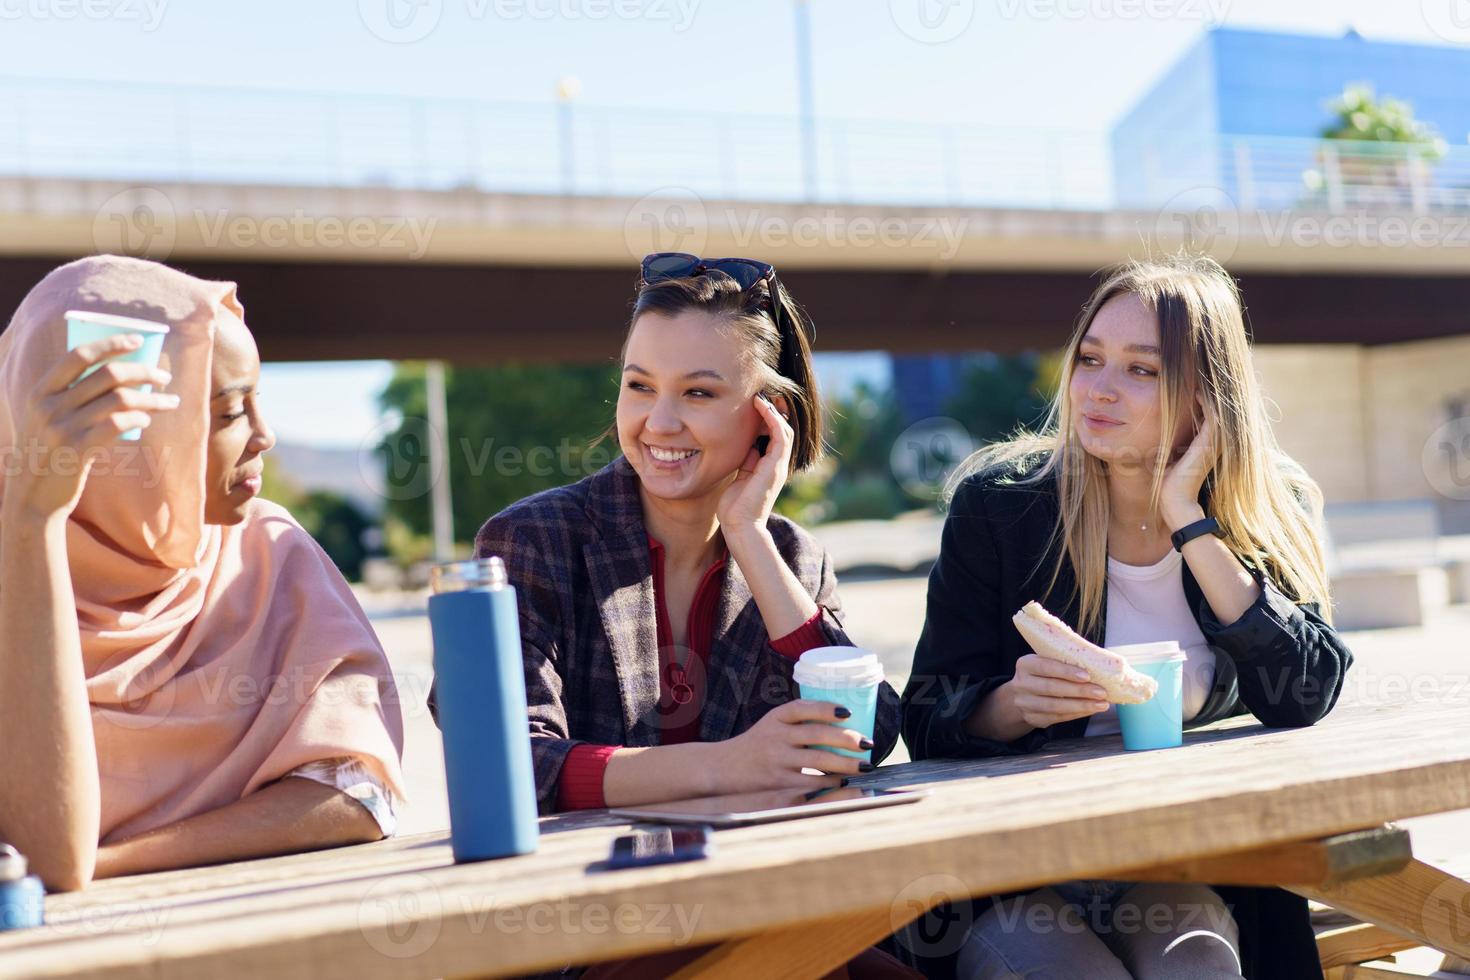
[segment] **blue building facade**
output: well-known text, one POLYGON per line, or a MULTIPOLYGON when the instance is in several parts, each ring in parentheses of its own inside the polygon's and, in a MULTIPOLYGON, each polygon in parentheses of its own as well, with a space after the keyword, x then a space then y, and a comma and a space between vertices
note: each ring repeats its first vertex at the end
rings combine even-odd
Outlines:
MULTIPOLYGON (((1174 196, 1203 188, 1220 188, 1240 205, 1253 187, 1273 183, 1289 188, 1293 177, 1317 165, 1311 147, 1290 141, 1314 138, 1334 118, 1326 105, 1352 83, 1368 83, 1381 96, 1410 102, 1418 119, 1433 125, 1451 146, 1464 146, 1470 136, 1470 48, 1370 40, 1352 32, 1340 37, 1308 36, 1217 27, 1204 35, 1114 126, 1111 137, 1116 205, 1123 207, 1158 207, 1174 196)), ((1258 201, 1267 205, 1291 205, 1291 201, 1258 201)))
POLYGON ((947 415, 947 403, 956 393, 965 372, 975 359, 975 354, 926 354, 922 355, 895 355, 892 359, 893 392, 903 423, 911 424, 925 419, 947 415))
MULTIPOLYGON (((1114 206, 1153 210, 1163 207, 1284 208, 1321 204, 1306 177, 1323 166, 1319 133, 1335 119, 1327 105, 1352 84, 1370 84, 1378 96, 1410 102, 1416 118, 1434 127, 1461 160, 1455 167, 1442 163, 1428 173, 1437 186, 1470 186, 1464 156, 1470 132, 1470 47, 1369 40, 1353 32, 1337 37, 1288 34, 1218 27, 1202 35, 1116 123, 1110 135, 1114 206)), ((894 395, 906 423, 943 414, 974 355, 937 354, 893 357, 894 395)))

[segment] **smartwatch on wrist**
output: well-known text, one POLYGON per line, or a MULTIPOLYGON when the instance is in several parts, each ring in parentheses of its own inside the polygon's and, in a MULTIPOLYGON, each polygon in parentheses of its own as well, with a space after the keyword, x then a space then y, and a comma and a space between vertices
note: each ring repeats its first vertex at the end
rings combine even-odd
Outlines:
POLYGON ((1223 538, 1224 534, 1215 518, 1208 517, 1187 525, 1174 532, 1171 536, 1171 541, 1176 551, 1182 552, 1183 546, 1191 540, 1205 534, 1213 534, 1217 537, 1223 538))

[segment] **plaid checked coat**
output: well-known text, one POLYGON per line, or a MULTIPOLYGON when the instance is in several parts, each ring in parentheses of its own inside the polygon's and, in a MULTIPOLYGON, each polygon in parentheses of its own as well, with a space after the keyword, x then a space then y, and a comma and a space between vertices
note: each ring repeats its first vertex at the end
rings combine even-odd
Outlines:
MULTIPOLYGON (((580 742, 636 747, 660 745, 659 667, 652 571, 636 473, 623 457, 588 478, 526 498, 489 519, 476 536, 476 557, 501 556, 517 594, 538 804, 543 815, 554 811, 559 773, 569 750, 580 742)), ((790 659, 775 651, 743 574, 733 560, 728 565, 721 593, 703 698, 688 706, 701 712, 700 741, 721 741, 746 731, 769 710, 797 697, 790 659)), ((829 556, 812 536, 784 517, 771 516, 768 527, 782 556, 820 608, 822 627, 831 645, 852 645, 842 626, 835 576, 829 556)), ((898 696, 886 682, 881 687, 874 737, 874 763, 886 757, 896 743, 900 719, 898 696)))

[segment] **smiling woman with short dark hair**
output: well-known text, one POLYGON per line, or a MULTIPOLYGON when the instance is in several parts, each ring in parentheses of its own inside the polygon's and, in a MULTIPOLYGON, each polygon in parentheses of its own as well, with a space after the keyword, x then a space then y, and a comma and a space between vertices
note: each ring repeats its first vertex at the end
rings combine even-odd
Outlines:
POLYGON ((883 759, 897 739, 897 695, 884 683, 872 738, 840 726, 845 708, 797 700, 794 662, 808 648, 851 644, 844 632, 832 563, 815 538, 771 509, 791 470, 815 463, 822 450, 822 414, 811 361, 810 323, 767 264, 744 259, 710 261, 676 253, 645 258, 624 347, 614 429, 623 456, 578 483, 531 496, 489 519, 477 535, 476 554, 504 558, 518 595, 537 790, 541 812, 649 803, 746 790, 833 787, 870 764, 820 749, 829 745, 883 759))

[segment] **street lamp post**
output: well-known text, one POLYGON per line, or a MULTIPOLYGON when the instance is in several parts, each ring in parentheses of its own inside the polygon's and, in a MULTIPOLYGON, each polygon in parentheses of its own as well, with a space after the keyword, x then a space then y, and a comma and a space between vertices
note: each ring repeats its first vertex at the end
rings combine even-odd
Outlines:
POLYGON ((808 200, 815 200, 817 193, 817 171, 811 38, 809 0, 795 0, 795 34, 800 130, 802 147, 803 181, 804 196, 808 200))
POLYGON ((581 92, 581 81, 574 76, 565 76, 559 82, 557 88, 559 137, 561 156, 562 193, 571 194, 575 189, 575 152, 573 118, 573 102, 581 92))
POLYGON ((428 423, 428 446, 431 480, 431 520, 434 556, 437 563, 453 560, 453 524, 449 469, 450 463, 445 375, 445 364, 436 360, 427 362, 425 374, 428 423))

